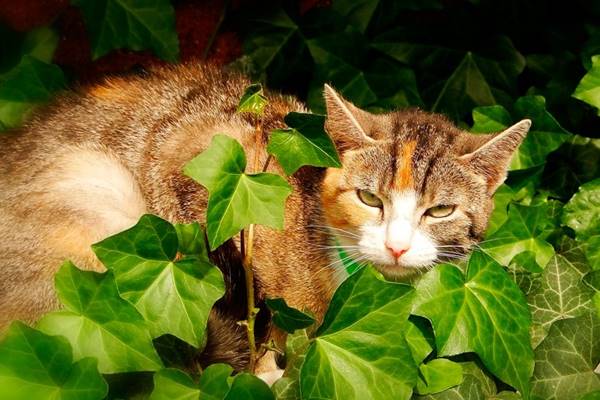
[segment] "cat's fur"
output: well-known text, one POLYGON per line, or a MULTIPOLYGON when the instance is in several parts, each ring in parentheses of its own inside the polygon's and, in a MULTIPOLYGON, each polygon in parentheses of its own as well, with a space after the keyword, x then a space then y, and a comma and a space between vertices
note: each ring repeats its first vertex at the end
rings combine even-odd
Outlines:
MULTIPOLYGON (((237 103, 249 81, 204 65, 158 68, 144 76, 107 79, 104 83, 67 92, 37 114, 25 127, 0 137, 0 332, 13 319, 35 321, 40 315, 59 306, 53 290, 53 276, 65 258, 82 268, 103 271, 89 245, 133 225, 143 213, 153 213, 174 222, 204 221, 207 198, 206 190, 181 173, 184 164, 207 147, 214 133, 225 133, 241 141, 250 161, 254 156, 254 117, 236 113, 237 103)), ((359 259, 374 261, 387 276, 395 276, 432 263, 447 253, 462 254, 482 236, 493 204, 491 195, 505 177, 509 159, 527 132, 529 121, 523 122, 498 135, 472 135, 460 130, 442 116, 411 109, 377 116, 358 109, 328 88, 324 91, 329 115, 326 128, 338 146, 344 166, 341 170, 304 167, 288 179, 294 190, 286 204, 284 231, 257 226, 254 256, 257 298, 282 297, 293 307, 310 310, 321 319, 334 289, 343 275, 331 247, 340 243, 359 259), (440 203, 458 205, 454 217, 434 222, 422 216, 425 209, 440 203), (357 189, 368 190, 383 198, 383 209, 368 207, 357 198, 357 189), (391 257, 385 246, 412 245, 403 258, 391 257), (418 255, 420 239, 433 255, 418 255)), ((209 323, 209 357, 229 363, 240 369, 246 361, 242 331, 234 322, 239 316, 223 307, 213 313, 209 323)), ((267 91, 269 103, 263 120, 264 134, 258 155, 261 166, 267 156, 265 149, 269 130, 284 127, 283 118, 289 111, 307 111, 298 100, 267 91)), ((237 241, 228 242, 223 253, 213 255, 233 284, 239 276, 237 241)), ((284 175, 276 161, 271 163, 268 171, 284 175)))

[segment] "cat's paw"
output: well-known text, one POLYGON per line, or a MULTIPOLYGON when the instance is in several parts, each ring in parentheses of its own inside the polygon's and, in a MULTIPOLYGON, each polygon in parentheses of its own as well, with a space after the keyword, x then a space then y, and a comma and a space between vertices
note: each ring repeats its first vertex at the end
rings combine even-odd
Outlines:
POLYGON ((270 386, 277 380, 282 377, 284 370, 279 368, 277 369, 260 373, 257 376, 270 386))

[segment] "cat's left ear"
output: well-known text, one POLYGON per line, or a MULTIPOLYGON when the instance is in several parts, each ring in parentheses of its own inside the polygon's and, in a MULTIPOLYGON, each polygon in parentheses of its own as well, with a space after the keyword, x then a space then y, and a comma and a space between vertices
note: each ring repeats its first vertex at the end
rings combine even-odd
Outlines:
POLYGON ((324 91, 324 95, 327 111, 327 118, 325 128, 334 141, 338 150, 342 152, 349 149, 358 148, 366 144, 372 144, 376 141, 367 135, 372 125, 372 115, 369 113, 355 106, 340 95, 330 86, 325 84, 324 91))
POLYGON ((531 126, 531 120, 525 119, 508 128, 504 131, 494 135, 475 135, 469 134, 473 142, 477 143, 477 147, 471 151, 459 157, 460 161, 465 163, 474 169, 486 179, 489 193, 493 194, 498 187, 503 183, 506 178, 509 165, 513 155, 527 134, 531 126))

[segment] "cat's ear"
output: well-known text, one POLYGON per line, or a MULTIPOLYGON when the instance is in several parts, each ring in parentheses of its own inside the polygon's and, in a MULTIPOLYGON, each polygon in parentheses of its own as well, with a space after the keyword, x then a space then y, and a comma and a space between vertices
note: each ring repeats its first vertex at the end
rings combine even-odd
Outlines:
POLYGON ((512 156, 519 146, 527 134, 531 125, 531 120, 525 119, 497 134, 491 135, 475 135, 469 134, 473 140, 472 143, 476 143, 476 147, 459 158, 462 162, 466 163, 473 168, 486 179, 490 194, 494 193, 497 188, 503 183, 506 178, 508 169, 512 156))
POLYGON ((360 109, 341 97, 331 86, 325 84, 324 91, 324 95, 327 111, 327 118, 325 126, 327 131, 334 141, 338 150, 342 152, 346 150, 360 147, 366 144, 371 144, 375 142, 373 138, 369 137, 367 133, 370 125, 370 119, 371 115, 367 112, 360 109))

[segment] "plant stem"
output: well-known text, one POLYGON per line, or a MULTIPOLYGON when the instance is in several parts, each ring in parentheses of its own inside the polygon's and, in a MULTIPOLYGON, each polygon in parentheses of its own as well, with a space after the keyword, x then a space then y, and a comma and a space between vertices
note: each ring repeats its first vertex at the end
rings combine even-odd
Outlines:
MULTIPOLYGON (((247 307, 247 319, 243 322, 246 327, 250 354, 250 358, 248 368, 249 372, 254 372, 257 355, 256 341, 254 332, 256 316, 260 310, 256 307, 255 302, 253 263, 254 224, 250 224, 246 229, 242 230, 240 237, 240 244, 242 256, 242 264, 244 269, 246 285, 247 307)), ((262 118, 257 123, 255 133, 255 145, 253 171, 258 173, 259 157, 259 151, 262 141, 262 118)), ((264 165, 262 171, 266 171, 271 158, 269 155, 264 165)))
POLYGON ((242 231, 242 235, 247 232, 246 250, 243 255, 242 263, 244 268, 246 284, 247 306, 247 318, 244 324, 246 327, 250 354, 250 358, 248 368, 250 372, 254 371, 257 353, 254 329, 256 316, 259 310, 255 305, 254 280, 254 276, 252 264, 254 231, 254 225, 252 224, 242 231))
POLYGON ((207 60, 207 59, 221 27, 225 18, 226 13, 229 5, 230 0, 224 0, 223 7, 215 28, 211 35, 205 48, 203 52, 202 60, 207 60))

